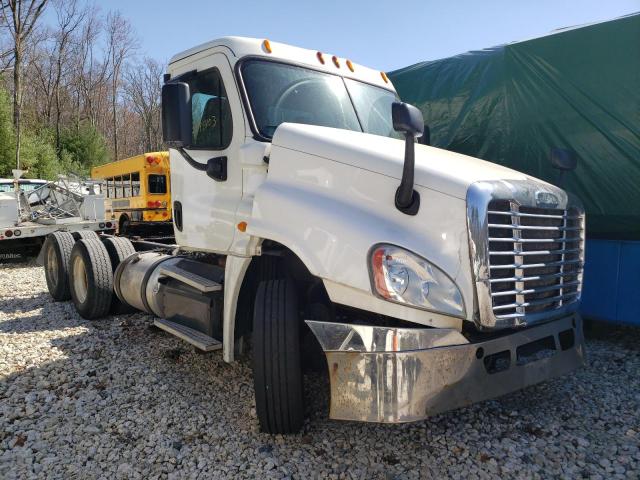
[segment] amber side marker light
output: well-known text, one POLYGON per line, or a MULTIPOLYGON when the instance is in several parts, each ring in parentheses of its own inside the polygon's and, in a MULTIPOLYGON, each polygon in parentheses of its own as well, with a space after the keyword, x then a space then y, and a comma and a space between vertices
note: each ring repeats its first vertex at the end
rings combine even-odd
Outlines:
POLYGON ((350 71, 353 72, 354 72, 354 67, 351 61, 350 60, 346 60, 346 64, 350 71))
POLYGON ((317 57, 320 63, 324 65, 325 63, 325 61, 322 52, 318 51, 316 54, 317 57))
POLYGON ((263 42, 263 46, 264 50, 268 53, 272 53, 272 49, 269 40, 265 39, 263 42))
POLYGON ((386 72, 381 71, 380 74, 382 78, 385 83, 389 83, 389 80, 386 74, 384 73, 386 72))
POLYGON ((242 232, 245 232, 247 227, 247 222, 243 222, 245 221, 238 223, 237 226, 238 230, 242 232))

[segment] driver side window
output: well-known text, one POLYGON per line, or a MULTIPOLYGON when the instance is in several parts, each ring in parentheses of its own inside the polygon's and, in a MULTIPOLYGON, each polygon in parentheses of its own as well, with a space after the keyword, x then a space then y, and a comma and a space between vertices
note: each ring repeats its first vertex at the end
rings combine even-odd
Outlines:
POLYGON ((192 146, 198 148, 220 150, 227 148, 231 142, 233 131, 231 111, 228 99, 220 73, 216 67, 202 72, 198 72, 193 78, 188 81, 191 94, 192 124, 192 146))

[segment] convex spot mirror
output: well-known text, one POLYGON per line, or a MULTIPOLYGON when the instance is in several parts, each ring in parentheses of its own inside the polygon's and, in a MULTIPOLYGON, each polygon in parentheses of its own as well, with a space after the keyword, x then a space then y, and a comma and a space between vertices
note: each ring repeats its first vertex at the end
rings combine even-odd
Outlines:
POLYGON ((162 88, 162 115, 163 137, 164 142, 170 147, 178 148, 187 147, 191 144, 192 132, 192 121, 190 101, 190 93, 189 84, 182 82, 165 83, 162 88))

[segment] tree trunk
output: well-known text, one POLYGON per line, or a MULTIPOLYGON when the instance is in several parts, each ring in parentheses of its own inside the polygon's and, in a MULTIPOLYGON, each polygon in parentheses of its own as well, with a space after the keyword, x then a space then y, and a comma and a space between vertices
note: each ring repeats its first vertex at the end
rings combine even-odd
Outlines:
POLYGON ((112 97, 112 122, 114 145, 114 161, 118 161, 118 144, 117 127, 116 104, 116 100, 117 76, 115 71, 114 74, 113 86, 112 97))
POLYGON ((56 147, 56 151, 59 156, 60 154, 60 123, 61 119, 60 100, 60 90, 59 85, 56 88, 55 96, 56 106, 56 118, 55 125, 56 147))
POLYGON ((151 125, 149 120, 145 118, 145 122, 146 144, 146 151, 150 152, 154 150, 154 149, 152 145, 152 138, 151 125))
POLYGON ((16 168, 20 170, 20 156, 21 134, 21 114, 22 92, 21 73, 22 51, 22 46, 17 40, 14 51, 14 81, 13 116, 16 138, 15 158, 16 162, 16 168))

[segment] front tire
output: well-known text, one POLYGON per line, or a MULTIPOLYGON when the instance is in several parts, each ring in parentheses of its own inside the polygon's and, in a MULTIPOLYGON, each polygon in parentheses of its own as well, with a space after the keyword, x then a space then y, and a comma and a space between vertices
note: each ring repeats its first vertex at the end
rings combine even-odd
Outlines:
POLYGON ((297 295, 294 282, 288 279, 262 281, 258 288, 255 301, 253 325, 253 373, 257 415, 259 420, 261 431, 273 434, 297 433, 301 428, 304 420, 303 391, 300 350, 300 322, 297 295))

